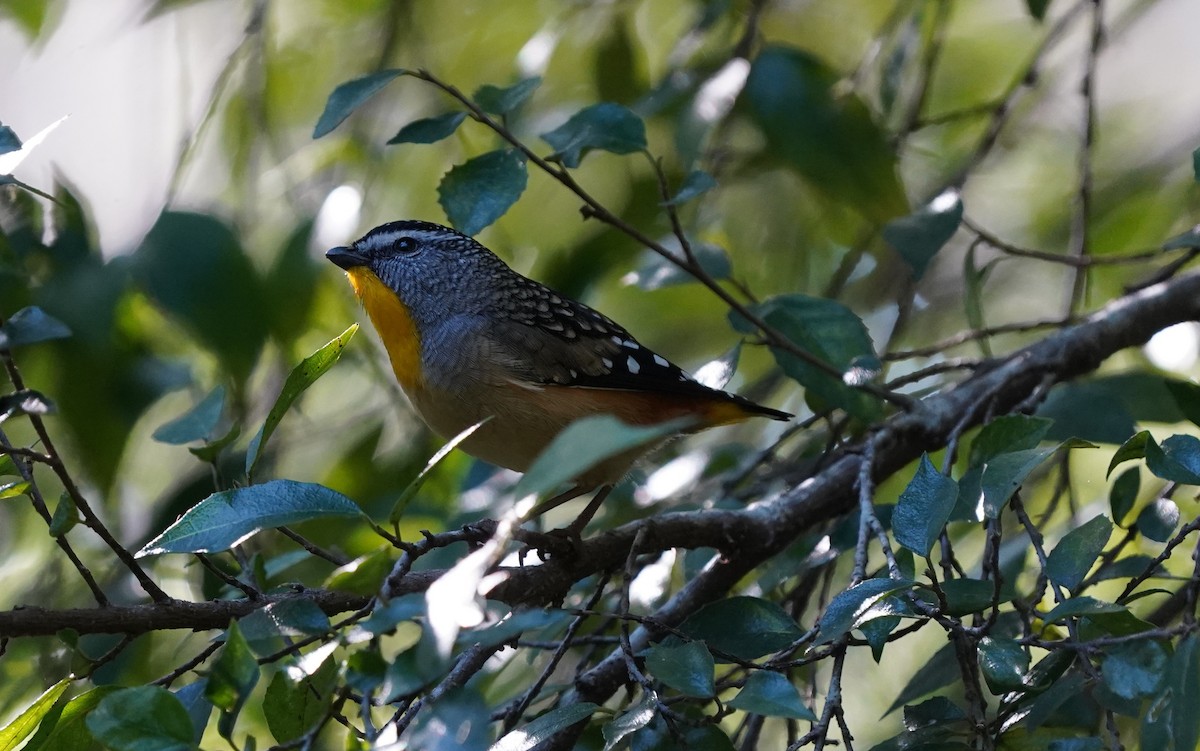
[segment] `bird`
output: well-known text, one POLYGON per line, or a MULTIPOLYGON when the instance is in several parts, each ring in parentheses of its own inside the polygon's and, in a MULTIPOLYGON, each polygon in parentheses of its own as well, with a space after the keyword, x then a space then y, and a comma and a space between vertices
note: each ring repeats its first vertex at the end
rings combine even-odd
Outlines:
MULTIPOLYGON (((608 414, 634 426, 680 420, 679 435, 757 417, 788 421, 793 415, 702 384, 663 356, 640 344, 627 330, 603 314, 511 269, 494 253, 469 236, 439 224, 416 220, 399 220, 379 225, 351 244, 330 249, 325 256, 343 270, 381 340, 399 384, 419 416, 436 433, 447 439, 484 420, 458 447, 489 464, 524 472, 564 427, 586 416, 608 414)), ((577 539, 615 485, 652 446, 644 446, 604 460, 574 479, 570 487, 533 508, 528 519, 595 490, 591 503, 564 531, 577 539)))

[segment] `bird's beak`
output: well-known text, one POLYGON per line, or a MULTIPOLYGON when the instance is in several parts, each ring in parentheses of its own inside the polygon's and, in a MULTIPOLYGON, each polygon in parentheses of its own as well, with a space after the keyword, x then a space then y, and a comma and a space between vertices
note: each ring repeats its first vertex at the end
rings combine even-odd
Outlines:
POLYGON ((326 257, 332 262, 341 268, 347 271, 354 268, 367 265, 368 261, 365 255, 350 247, 336 247, 326 252, 326 257))

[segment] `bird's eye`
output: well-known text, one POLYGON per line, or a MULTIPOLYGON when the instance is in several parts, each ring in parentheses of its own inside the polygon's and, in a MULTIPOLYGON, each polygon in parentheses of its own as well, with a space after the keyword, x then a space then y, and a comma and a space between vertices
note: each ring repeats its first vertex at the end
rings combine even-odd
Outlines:
POLYGON ((402 237, 395 241, 395 247, 398 252, 403 253, 411 253, 416 251, 418 246, 416 240, 410 237, 402 237))

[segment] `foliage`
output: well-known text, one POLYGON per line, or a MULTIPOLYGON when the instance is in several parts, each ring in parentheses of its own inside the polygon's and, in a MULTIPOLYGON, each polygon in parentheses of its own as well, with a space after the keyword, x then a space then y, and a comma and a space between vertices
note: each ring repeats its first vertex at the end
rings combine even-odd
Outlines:
MULTIPOLYGON (((1200 397, 1196 358, 1154 361, 1146 341, 1196 344, 1200 306, 1195 205, 1200 148, 1135 105, 1098 96, 1098 86, 1148 44, 1146 2, 1117 8, 1088 0, 963 4, 946 0, 545 4, 309 2, 247 4, 246 30, 211 81, 211 98, 156 205, 128 248, 103 241, 109 208, 65 179, 49 187, 26 175, 29 154, 55 150, 60 120, 29 137, 14 120, 0 126, 0 567, 0 749, 391 748, 851 748, 1194 748, 1200 740, 1200 644, 1196 626, 1200 397), (522 270, 604 310, 672 359, 702 362, 744 394, 800 413, 790 426, 755 420, 670 443, 613 493, 580 541, 560 539, 521 514, 595 463, 677 432, 681 424, 636 428, 604 416, 571 425, 520 480, 475 461, 427 433, 402 407, 340 276, 319 254, 350 239, 336 195, 363 198, 360 229, 404 216, 440 219, 483 240, 522 270)), ((32 46, 53 42, 85 0, 21 0, 0 14, 32 46)), ((205 5, 165 0, 147 5, 146 28, 170 16, 201 43, 229 43, 222 31, 185 21, 205 5)))

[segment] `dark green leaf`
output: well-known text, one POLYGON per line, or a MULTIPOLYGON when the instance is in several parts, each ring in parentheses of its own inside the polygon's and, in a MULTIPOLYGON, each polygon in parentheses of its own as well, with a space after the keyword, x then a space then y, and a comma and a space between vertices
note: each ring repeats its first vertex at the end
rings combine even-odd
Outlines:
POLYGON ((751 673, 743 687, 735 697, 727 703, 728 707, 754 714, 815 722, 819 719, 804 703, 796 687, 783 675, 771 671, 762 670, 751 673))
POLYGON ((662 643, 650 647, 645 654, 646 667, 650 674, 668 686, 675 689, 685 696, 699 698, 708 698, 713 696, 715 692, 714 672, 715 664, 713 657, 702 641, 691 641, 675 644, 662 643))
POLYGON ((1044 20, 1046 12, 1051 0, 1026 0, 1027 7, 1032 17, 1039 21, 1044 20))
POLYGON ((1163 479, 1190 485, 1200 485, 1200 440, 1193 435, 1177 434, 1166 438, 1160 446, 1151 439, 1147 440, 1145 448, 1146 466, 1154 474, 1163 479))
MULTIPOLYGON (((208 679, 205 696, 215 706, 225 711, 226 715, 221 719, 230 718, 223 723, 227 729, 232 726, 232 720, 238 713, 259 679, 259 667, 256 659, 242 635, 238 626, 235 622, 227 629, 225 643, 220 655, 213 664, 208 679)), ((222 734, 229 737, 228 731, 223 729, 222 734)))
POLYGON ((1005 415, 991 421, 983 427, 971 445, 969 464, 973 466, 981 465, 1003 454, 1033 449, 1038 446, 1052 426, 1052 420, 1026 415, 1005 415))
POLYGON ((429 669, 428 661, 422 659, 419 648, 415 646, 398 655, 385 671, 379 690, 380 701, 391 703, 402 697, 413 695, 440 678, 438 671, 429 669))
MULTIPOLYGON (((566 611, 554 609, 530 608, 514 611, 505 605, 500 605, 499 609, 503 615, 500 621, 485 627, 461 631, 458 638, 463 645, 477 644, 484 647, 511 641, 526 632, 562 626, 571 617, 566 611)), ((492 602, 493 610, 498 603, 492 602)))
POLYGON ((284 480, 276 480, 267 483, 215 493, 192 508, 160 535, 149 542, 136 554, 140 557, 153 554, 179 552, 210 552, 226 550, 242 542, 263 529, 322 518, 362 516, 362 512, 354 502, 337 492, 316 484, 284 480))
POLYGON ((215 463, 223 449, 232 444, 241 434, 241 426, 234 423, 224 435, 210 440, 203 445, 188 447, 188 451, 202 461, 210 463, 215 463))
POLYGON ((186 710, 192 722, 193 730, 193 739, 197 744, 201 741, 214 707, 204 694, 207 688, 207 678, 203 678, 173 691, 173 693, 186 710))
POLYGON ((883 130, 873 121, 867 106, 843 87, 835 93, 841 76, 807 53, 796 49, 777 46, 764 49, 755 59, 743 93, 773 152, 798 171, 812 187, 837 201, 848 204, 879 223, 910 213, 907 198, 896 172, 896 155, 883 130))
POLYGON ((1132 460, 1145 458, 1146 454, 1146 448, 1148 444, 1154 442, 1148 431, 1141 431, 1128 438, 1117 450, 1110 461, 1106 476, 1110 476, 1113 470, 1122 463, 1132 460))
POLYGON ((167 444, 179 445, 201 440, 209 440, 221 417, 225 401, 225 390, 223 386, 218 386, 202 400, 182 415, 162 425, 153 432, 152 439, 167 444))
POLYGON ((1136 502, 1140 487, 1140 470, 1135 467, 1125 471, 1115 480, 1110 491, 1110 507, 1113 519, 1119 526, 1131 510, 1136 502))
POLYGON ((612 751, 626 737, 649 725, 657 715, 658 696, 654 693, 643 691, 642 699, 602 727, 602 734, 605 741, 604 751, 612 751))
POLYGON ((422 751, 482 751, 491 748, 492 725, 488 720, 489 708, 477 692, 468 687, 447 692, 435 703, 422 709, 407 740, 409 748, 422 751))
MULTIPOLYGON (((328 616, 310 600, 298 598, 276 601, 247 615, 238 621, 239 628, 247 642, 257 651, 260 643, 274 644, 284 637, 306 637, 327 633, 330 629, 330 622, 328 616)), ((261 650, 265 652, 274 651, 278 646, 261 650)))
POLYGON ((339 567, 332 572, 322 584, 323 588, 359 594, 365 596, 372 596, 378 592, 383 582, 392 569, 394 562, 391 551, 382 547, 339 567))
POLYGON ((677 193, 668 200, 664 205, 678 205, 688 201, 716 187, 718 182, 708 173, 702 170, 693 170, 685 178, 677 193))
POLYGON ((708 604, 686 619, 679 630, 691 638, 702 639, 714 650, 742 659, 755 659, 784 648, 804 634, 796 622, 777 604, 768 600, 746 596, 736 596, 708 604))
POLYGON ((34 732, 42 721, 54 708, 58 700, 71 685, 71 679, 67 678, 60 681, 45 691, 6 726, 0 728, 0 751, 10 751, 20 746, 25 739, 34 732))
POLYGON ((588 107, 574 114, 567 122, 551 131, 542 134, 542 138, 555 150, 551 157, 559 160, 568 168, 578 167, 584 155, 593 150, 600 150, 618 154, 627 154, 645 150, 647 146, 644 124, 640 118, 624 106, 609 102, 602 102, 588 107))
POLYGON ((1029 669, 1030 659, 1028 652, 1016 640, 985 637, 978 644, 978 658, 980 667, 990 691, 995 695, 1000 695, 1009 691, 1020 690, 1024 687, 1026 675, 1029 669))
POLYGON ((588 702, 573 703, 551 710, 524 726, 507 734, 490 747, 489 751, 528 751, 546 741, 556 733, 572 726, 589 718, 600 708, 596 705, 588 702))
POLYGON ((70 329, 60 321, 47 314, 40 307, 30 306, 17 311, 0 328, 0 349, 4 349, 70 337, 71 333, 70 329))
POLYGON ((1160 642, 1151 640, 1115 644, 1104 648, 1104 659, 1101 667, 1105 684, 1117 695, 1126 699, 1138 699, 1152 696, 1159 690, 1168 658, 1167 650, 1160 642))
POLYGON ((1066 534, 1055 547, 1048 557, 1045 569, 1045 573, 1050 580, 1068 590, 1073 590, 1084 578, 1106 545, 1112 532, 1112 523, 1102 515, 1097 516, 1066 534))
POLYGON ((439 202, 453 226, 464 234, 475 235, 504 215, 522 194, 527 184, 527 170, 524 156, 515 149, 491 151, 454 167, 443 178, 438 188, 439 202))
POLYGON ((1195 749, 1200 741, 1200 712, 1196 711, 1196 697, 1200 695, 1200 641, 1195 634, 1189 634, 1179 642, 1167 666, 1163 689, 1156 700, 1152 701, 1142 721, 1141 749, 1195 749))
POLYGON ((1103 602, 1087 596, 1075 596, 1056 606, 1043 618, 1045 623, 1052 624, 1072 617, 1101 615, 1126 611, 1125 606, 1107 602, 1103 602))
POLYGON ((1193 168, 1193 175, 1196 182, 1200 183, 1200 148, 1198 148, 1192 152, 1193 168))
POLYGON ((325 107, 314 129, 313 140, 322 137, 336 128, 354 111, 394 79, 407 71, 400 69, 391 69, 374 73, 343 83, 336 87, 327 100, 325 107))
POLYGON ((1047 458, 1055 452, 1058 448, 1043 448, 1017 451, 996 456, 985 464, 981 478, 981 490, 985 515, 989 518, 998 518, 1005 505, 1030 474, 1047 458))
POLYGON ((139 687, 122 689, 105 696, 87 716, 86 725, 96 739, 113 751, 193 751, 196 747, 193 741, 193 727, 191 719, 186 710, 176 697, 163 688, 148 685, 139 687))
POLYGON ((365 694, 374 691, 384 683, 387 674, 388 664, 379 653, 378 648, 373 647, 353 652, 345 662, 345 677, 346 685, 365 694))
POLYGON ((251 481, 266 444, 284 416, 297 398, 331 368, 340 358, 345 348, 358 329, 358 324, 352 324, 348 329, 297 364, 289 374, 262 427, 249 444, 245 463, 247 476, 251 481))
POLYGON ((543 80, 539 77, 530 77, 508 87, 503 88, 492 85, 483 85, 475 91, 473 98, 477 105, 486 112, 490 114, 504 116, 522 104, 536 89, 543 80))
POLYGON ((953 644, 946 644, 930 657, 913 676, 900 692, 896 699, 885 712, 885 716, 921 697, 961 679, 961 675, 953 644))
POLYGON ((459 111, 446 113, 433 117, 420 119, 407 124, 394 136, 386 144, 391 145, 406 143, 423 144, 430 144, 444 139, 452 135, 467 116, 466 112, 459 111))
POLYGON ((1188 381, 1166 380, 1166 387, 1184 417, 1196 425, 1200 425, 1200 385, 1188 381))
POLYGON ((630 426, 610 415, 599 415, 577 420, 560 433, 541 453, 513 491, 516 497, 545 493, 562 485, 604 460, 640 446, 652 444, 667 436, 677 433, 684 425, 677 421, 648 426, 630 426))
POLYGON ((911 588, 913 584, 911 580, 883 578, 867 579, 836 595, 826 609, 819 621, 820 635, 820 643, 827 643, 839 638, 860 624, 870 612, 872 605, 888 595, 911 588))
POLYGON ((278 742, 286 743, 300 737, 316 725, 325 715, 330 705, 337 678, 338 662, 328 658, 313 675, 294 680, 286 669, 275 674, 267 688, 263 700, 262 709, 269 728, 278 742))
MULTIPOLYGON (((960 578, 942 582, 941 587, 946 600, 946 613, 951 616, 960 617, 974 613, 978 613, 991 606, 993 598, 996 594, 994 581, 960 578)), ((1010 582, 1000 589, 998 601, 1002 603, 1013 599, 1015 592, 1010 582)))
POLYGON ((920 556, 928 556, 950 516, 958 496, 958 487, 953 479, 942 474, 933 466, 926 454, 922 454, 921 461, 913 478, 899 497, 892 518, 892 528, 897 542, 920 556))
POLYGON ((928 204, 912 214, 889 221, 884 227, 882 233, 883 237, 900 255, 912 270, 913 278, 917 280, 921 279, 933 258, 957 231, 963 217, 963 204, 957 191, 950 190, 935 198, 928 204))
MULTIPOLYGON (((847 308, 835 301, 796 294, 776 296, 751 307, 750 311, 784 336, 800 349, 844 374, 839 378, 832 376, 820 368, 781 348, 772 347, 772 353, 784 373, 804 386, 810 399, 814 396, 828 407, 840 408, 865 421, 873 420, 883 412, 878 400, 853 388, 852 384, 868 381, 878 369, 878 363, 869 334, 861 319, 847 308)), ((744 333, 755 333, 753 325, 732 311, 729 318, 735 329, 744 333)))
POLYGON ((1148 505, 1139 513, 1136 523, 1137 530, 1148 539, 1158 542, 1166 542, 1171 539, 1180 519, 1180 511, 1175 502, 1169 499, 1160 498, 1148 505))
POLYGON ((910 732, 921 728, 960 722, 967 718, 964 711, 944 696, 935 696, 919 704, 904 707, 903 716, 905 726, 910 732))
POLYGON ((1044 403, 1039 408, 1037 414, 1055 422, 1047 438, 1054 440, 1076 437, 1099 443, 1119 444, 1127 440, 1135 431, 1135 419, 1119 393, 1109 384, 1090 381, 1084 381, 1058 385, 1052 389, 1044 403), (1095 409, 1096 404, 1105 404, 1105 409, 1095 409))
MULTIPOLYGON (((56 507, 48 530, 51 536, 58 537, 65 534, 81 521, 77 506, 69 493, 63 492, 60 496, 58 505, 56 507)), ((5 497, 4 492, 0 485, 0 497, 5 497)), ((20 492, 25 492, 26 488, 20 492)))

